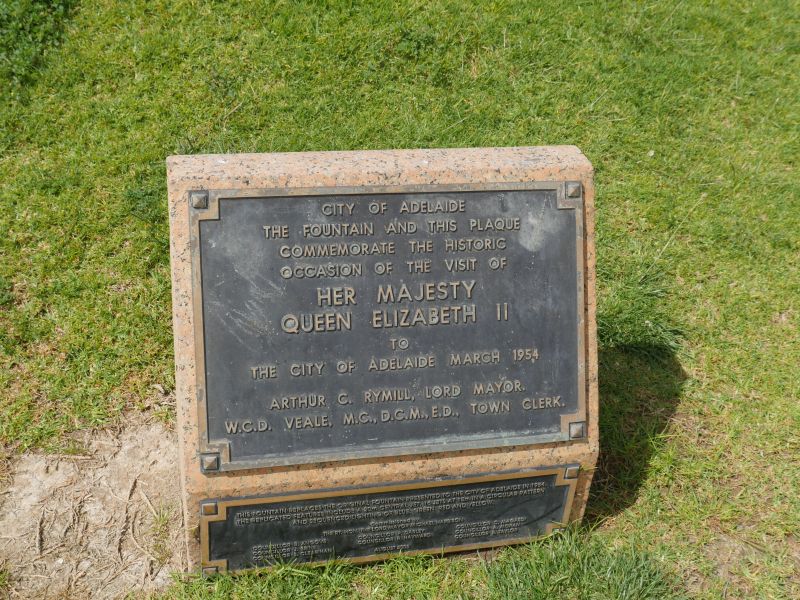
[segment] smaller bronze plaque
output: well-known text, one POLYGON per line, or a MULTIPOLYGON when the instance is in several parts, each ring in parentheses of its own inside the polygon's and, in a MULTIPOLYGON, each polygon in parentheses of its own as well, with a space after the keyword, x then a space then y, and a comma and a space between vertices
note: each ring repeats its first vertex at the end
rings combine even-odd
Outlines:
POLYGON ((575 489, 578 466, 570 464, 547 469, 454 479, 289 496, 204 501, 200 507, 202 562, 205 572, 246 569, 286 561, 312 563, 336 558, 359 562, 381 559, 396 553, 433 553, 468 550, 523 542, 548 533, 555 527, 568 521, 575 489))

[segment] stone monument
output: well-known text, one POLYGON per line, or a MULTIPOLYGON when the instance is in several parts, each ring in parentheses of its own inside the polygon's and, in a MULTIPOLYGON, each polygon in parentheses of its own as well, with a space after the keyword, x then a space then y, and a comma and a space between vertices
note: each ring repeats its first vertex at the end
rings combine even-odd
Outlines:
POLYGON ((592 167, 577 147, 541 147, 181 156, 168 158, 178 429, 186 537, 190 562, 207 574, 289 561, 313 563, 336 558, 362 562, 402 553, 457 551, 520 543, 582 517, 598 452, 592 167))

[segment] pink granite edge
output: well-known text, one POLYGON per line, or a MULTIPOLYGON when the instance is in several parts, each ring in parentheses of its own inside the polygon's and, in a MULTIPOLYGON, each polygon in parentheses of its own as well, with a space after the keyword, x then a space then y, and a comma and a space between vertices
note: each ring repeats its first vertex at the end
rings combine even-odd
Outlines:
POLYGON ((201 186, 205 183, 256 186, 297 187, 315 185, 391 185, 435 183, 441 180, 470 182, 487 181, 518 181, 540 176, 544 172, 551 172, 554 177, 564 178, 572 173, 591 174, 591 163, 577 147, 565 145, 497 148, 464 148, 395 150, 342 151, 247 154, 174 155, 167 158, 168 176, 171 185, 183 186, 193 183, 201 186))

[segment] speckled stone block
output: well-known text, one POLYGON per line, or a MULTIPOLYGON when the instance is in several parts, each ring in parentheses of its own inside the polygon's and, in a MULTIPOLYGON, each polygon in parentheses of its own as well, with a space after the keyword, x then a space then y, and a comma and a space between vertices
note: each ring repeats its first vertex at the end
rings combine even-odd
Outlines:
MULTIPOLYGON (((323 498, 351 501, 407 492, 453 490, 459 499, 480 489, 535 476, 550 477, 548 485, 564 487, 563 522, 582 518, 598 453, 598 414, 595 306, 594 193, 592 166, 575 146, 177 156, 167 158, 170 225, 177 410, 181 479, 186 537, 191 566, 207 573, 241 568, 256 555, 256 549, 245 549, 242 560, 229 563, 209 550, 208 536, 234 536, 255 513, 228 519, 244 506, 287 506, 323 498), (576 209, 579 302, 575 309, 579 328, 576 373, 579 389, 578 412, 563 416, 552 432, 535 437, 496 435, 474 445, 479 436, 466 436, 464 444, 430 443, 393 452, 385 447, 360 453, 343 446, 326 455, 323 450, 297 461, 288 450, 284 461, 280 455, 238 462, 228 446, 209 439, 203 337, 198 222, 219 217, 221 198, 263 198, 302 199, 310 196, 418 194, 440 192, 454 196, 466 191, 532 190, 552 191, 559 208, 576 209), (228 530, 222 531, 223 520, 229 519, 228 530)), ((448 550, 462 550, 520 542, 531 537, 510 531, 494 540, 448 544, 448 550)), ((375 560, 399 551, 413 551, 420 546, 386 543, 364 557, 354 550, 350 557, 353 561, 375 560)), ((542 535, 560 524, 555 520, 536 531, 542 535)), ((480 539, 474 522, 470 533, 460 535, 480 539)), ((324 280, 324 285, 343 285, 340 280, 324 280)), ((464 389, 475 376, 465 374, 464 389)), ((515 403, 525 394, 509 394, 515 403)), ((419 496, 422 503, 436 496, 419 496)), ((292 554, 303 560, 303 550, 292 554)), ((504 359, 511 348, 502 348, 504 359)))

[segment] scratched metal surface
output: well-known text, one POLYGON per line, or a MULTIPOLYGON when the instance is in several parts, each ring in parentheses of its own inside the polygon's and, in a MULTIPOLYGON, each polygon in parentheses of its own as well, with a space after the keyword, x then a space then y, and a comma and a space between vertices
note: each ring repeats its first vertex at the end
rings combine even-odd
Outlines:
POLYGON ((334 460, 369 451, 376 456, 439 449, 502 445, 509 440, 546 441, 561 438, 561 415, 575 413, 578 403, 578 280, 576 276, 576 222, 574 210, 559 210, 555 190, 220 199, 220 219, 200 222, 200 252, 208 441, 228 440, 231 463, 272 459, 290 463, 292 456, 334 460), (395 254, 330 258, 284 259, 278 255, 282 245, 342 242, 343 238, 303 238, 300 231, 305 223, 355 223, 374 222, 374 235, 345 238, 349 242, 395 242, 395 254), (373 311, 446 305, 475 305, 476 323, 377 329, 371 326, 373 311), (408 286, 414 295, 423 282, 460 282, 455 300, 377 304, 377 285, 408 286), (287 334, 281 324, 286 315, 329 311, 351 311, 351 330, 287 334), (321 264, 362 263, 361 277, 300 279, 281 276, 282 267, 321 264), (403 200, 465 200, 466 211, 458 214, 402 215, 397 210, 403 200), (505 252, 444 252, 444 238, 506 238, 505 252), (436 368, 370 372, 367 368, 372 358, 436 357, 436 368), (479 233, 467 231, 469 218, 519 217, 520 231, 479 233), (355 290, 355 304, 330 308, 317 306, 317 287, 350 286, 355 290), (453 353, 500 350, 500 363, 452 367, 447 359, 453 353), (273 399, 301 395, 323 396, 326 404, 317 409, 271 410, 273 399), (414 400, 366 403, 364 393, 376 389, 389 389, 414 400), (428 234, 425 221, 452 218, 458 222, 458 233, 428 234), (445 268, 447 258, 477 258, 478 270, 452 273, 445 268), (384 235, 384 225, 394 220, 417 223, 417 234, 384 235), (523 399, 559 397, 560 408, 524 410, 523 399), (320 375, 291 377, 291 364, 325 363, 320 375), (263 225, 287 224, 291 235, 287 240, 265 240, 263 225), (319 210, 322 203, 353 203, 353 213, 325 217, 319 210), (431 258, 431 272, 408 274, 405 260, 431 258), (536 361, 512 361, 512 348, 537 348, 539 357, 536 361), (513 386, 510 392, 474 395, 475 383, 497 387, 503 381, 513 386), (277 378, 252 379, 252 366, 275 365, 277 378), (411 254, 409 240, 433 240, 433 253, 411 254), (388 203, 387 215, 372 216, 367 208, 372 201, 388 203), (375 274, 375 263, 390 260, 395 268, 390 275, 375 274), (436 385, 449 388, 454 397, 426 398, 436 385), (507 268, 491 270, 490 257, 507 256, 507 268), (336 373, 338 360, 352 361, 356 368, 350 373, 336 373), (392 350, 390 339, 407 338, 408 350, 392 350), (233 421, 240 432, 243 423, 264 431, 229 433, 233 421), (509 304, 508 320, 498 320, 497 304, 509 304), (286 427, 297 416, 312 418, 301 428, 286 427), (344 426, 349 414, 361 424, 344 426), (349 405, 336 401, 343 392, 349 405))

